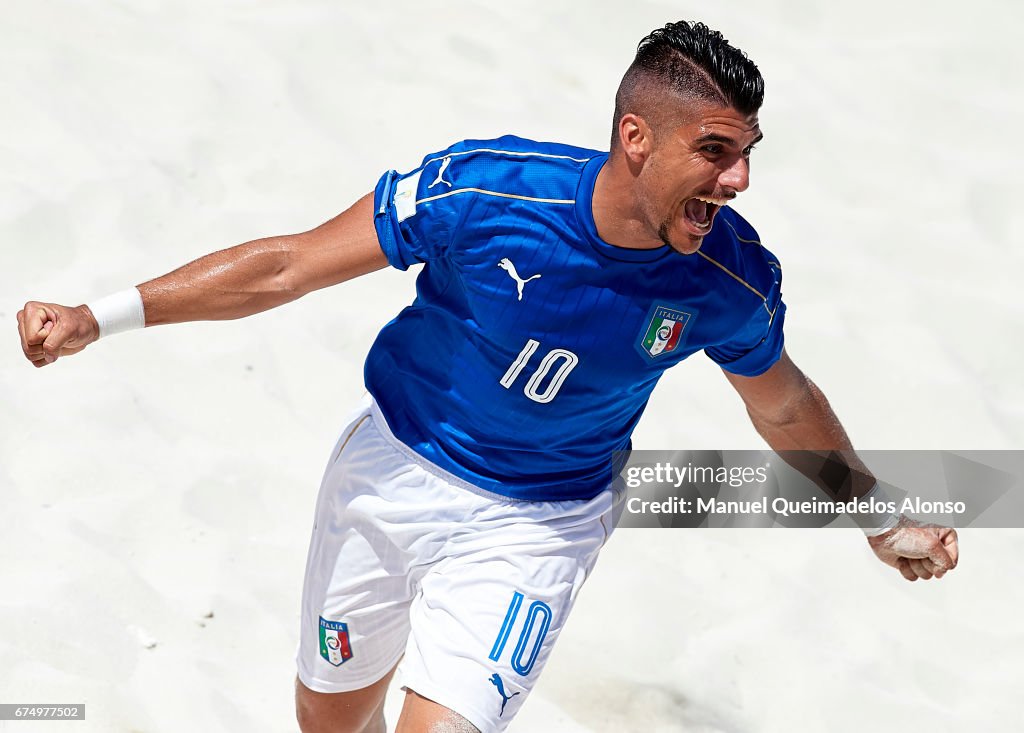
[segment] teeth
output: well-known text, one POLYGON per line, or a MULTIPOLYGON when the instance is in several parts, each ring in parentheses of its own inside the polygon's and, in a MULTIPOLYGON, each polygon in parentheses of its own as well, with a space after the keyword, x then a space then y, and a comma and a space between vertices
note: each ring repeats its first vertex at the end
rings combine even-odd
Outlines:
POLYGON ((727 205, 729 201, 728 199, 723 199, 709 198, 697 196, 696 198, 701 201, 715 205, 721 207, 727 205))

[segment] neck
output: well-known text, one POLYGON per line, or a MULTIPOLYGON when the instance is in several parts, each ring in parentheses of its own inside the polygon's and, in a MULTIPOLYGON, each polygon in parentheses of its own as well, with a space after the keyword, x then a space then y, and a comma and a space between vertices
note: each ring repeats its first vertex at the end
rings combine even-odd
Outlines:
POLYGON ((613 245, 630 249, 653 249, 665 246, 659 237, 645 224, 635 194, 634 183, 635 177, 621 152, 612 150, 607 161, 599 173, 594 188, 592 207, 596 228, 602 240, 613 245))

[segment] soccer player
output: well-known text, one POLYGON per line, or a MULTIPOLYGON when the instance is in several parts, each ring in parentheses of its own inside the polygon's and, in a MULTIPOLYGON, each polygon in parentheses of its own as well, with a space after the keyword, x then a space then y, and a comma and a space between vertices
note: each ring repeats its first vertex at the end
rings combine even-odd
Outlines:
MULTIPOLYGON (((253 241, 209 255, 143 285, 76 308, 32 301, 17 315, 23 350, 36 367, 50 364, 120 330, 168 323, 240 318, 389 265, 403 269, 422 263, 415 301, 382 329, 365 362, 366 400, 348 420, 327 465, 316 508, 302 602, 296 705, 302 731, 382 731, 384 694, 400 659, 406 696, 399 731, 503 731, 527 698, 621 508, 621 492, 613 488, 612 453, 624 449, 663 370, 701 350, 719 365, 743 400, 755 427, 774 450, 827 449, 857 458, 826 398, 784 352, 780 264, 730 203, 748 187, 751 152, 762 136, 757 122, 764 86, 757 66, 705 25, 679 21, 646 36, 617 91, 610 152, 514 138, 464 141, 429 156, 410 174, 386 173, 368 194, 339 216, 308 232, 253 241)), ((910 580, 940 577, 957 564, 957 533, 891 516, 858 516, 876 556, 910 580)), ((853 497, 879 491, 865 485, 853 497)))

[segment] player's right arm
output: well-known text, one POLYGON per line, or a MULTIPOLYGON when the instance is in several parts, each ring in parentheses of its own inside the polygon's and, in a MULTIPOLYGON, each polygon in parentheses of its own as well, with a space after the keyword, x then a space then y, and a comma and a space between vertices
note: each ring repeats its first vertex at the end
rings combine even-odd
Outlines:
MULTIPOLYGON (((307 232, 255 240, 214 252, 160 277, 137 286, 144 308, 145 326, 204 320, 228 320, 244 317, 293 301, 308 293, 385 267, 388 262, 379 244, 373 222, 373 196, 371 192, 335 218, 307 232)), ((45 366, 61 356, 76 354, 99 337, 99 326, 88 306, 69 307, 58 304, 30 301, 16 314, 24 354, 36 367, 45 366)))

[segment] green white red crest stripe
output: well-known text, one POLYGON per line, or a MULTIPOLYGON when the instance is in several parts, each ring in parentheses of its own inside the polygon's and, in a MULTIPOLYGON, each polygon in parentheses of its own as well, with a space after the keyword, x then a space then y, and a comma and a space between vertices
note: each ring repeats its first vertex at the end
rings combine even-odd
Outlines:
POLYGON ((691 315, 687 312, 662 306, 655 308, 642 342, 642 348, 648 355, 655 357, 672 352, 676 349, 691 315))

